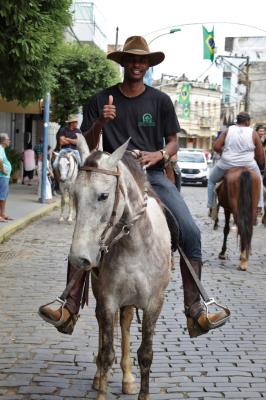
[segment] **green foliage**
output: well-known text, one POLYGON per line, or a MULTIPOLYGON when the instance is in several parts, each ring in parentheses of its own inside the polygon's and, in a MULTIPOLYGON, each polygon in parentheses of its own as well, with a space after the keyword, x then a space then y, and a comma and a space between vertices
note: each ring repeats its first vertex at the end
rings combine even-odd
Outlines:
POLYGON ((18 0, 14 1, 6 0, 1 0, 0 13, 0 94, 8 100, 17 100, 23 104, 40 99, 46 92, 52 88, 55 83, 54 79, 55 63, 57 56, 57 50, 62 40, 65 27, 70 24, 71 17, 69 9, 72 0, 18 0))
POLYGON ((98 91, 107 87, 119 81, 119 71, 116 65, 111 61, 107 60, 105 53, 92 45, 80 45, 77 43, 68 43, 61 47, 61 53, 57 68, 56 79, 57 77, 57 84, 55 88, 52 92, 52 119, 60 124, 64 124, 69 114, 77 113, 79 107, 85 105, 89 98, 98 91))
POLYGON ((20 170, 21 166, 22 157, 21 153, 14 149, 9 147, 8 146, 5 150, 5 151, 7 158, 11 164, 12 168, 12 174, 16 173, 15 172, 20 170))

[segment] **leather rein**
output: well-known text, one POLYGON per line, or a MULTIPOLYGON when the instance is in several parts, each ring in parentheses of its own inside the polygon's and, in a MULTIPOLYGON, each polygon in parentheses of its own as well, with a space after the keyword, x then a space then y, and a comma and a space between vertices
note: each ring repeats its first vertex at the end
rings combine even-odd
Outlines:
MULTIPOLYGON (((143 196, 143 203, 142 207, 131 220, 126 222, 123 218, 123 214, 119 221, 115 223, 120 196, 120 192, 125 198, 125 193, 120 181, 121 174, 117 166, 117 171, 113 171, 105 169, 95 167, 87 166, 83 166, 79 169, 82 171, 99 173, 102 174, 115 176, 117 179, 116 183, 115 196, 113 207, 110 219, 102 233, 100 239, 99 243, 100 247, 100 252, 105 254, 109 252, 110 247, 118 241, 124 236, 129 235, 131 229, 136 222, 144 213, 146 209, 147 205, 148 197, 147 193, 149 188, 145 185, 143 196), (106 237, 107 233, 111 228, 111 231, 107 239, 106 237)), ((101 259, 99 256, 99 263, 101 259)))

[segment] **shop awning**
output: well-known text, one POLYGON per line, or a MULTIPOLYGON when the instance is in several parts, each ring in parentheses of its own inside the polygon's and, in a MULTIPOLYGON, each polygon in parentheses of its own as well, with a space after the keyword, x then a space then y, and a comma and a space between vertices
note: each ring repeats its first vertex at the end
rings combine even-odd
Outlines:
POLYGON ((17 101, 7 101, 1 97, 0 98, 0 112, 6 112, 22 114, 42 114, 42 101, 38 101, 33 103, 29 103, 26 107, 19 105, 17 101))

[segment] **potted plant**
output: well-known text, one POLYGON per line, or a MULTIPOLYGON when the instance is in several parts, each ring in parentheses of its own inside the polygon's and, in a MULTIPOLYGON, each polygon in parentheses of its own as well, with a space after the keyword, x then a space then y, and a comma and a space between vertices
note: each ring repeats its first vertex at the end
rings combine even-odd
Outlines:
POLYGON ((6 155, 11 164, 12 168, 12 170, 10 180, 11 183, 17 183, 18 179, 20 178, 21 170, 21 166, 22 158, 21 153, 16 150, 16 149, 8 147, 8 148, 5 149, 6 155))

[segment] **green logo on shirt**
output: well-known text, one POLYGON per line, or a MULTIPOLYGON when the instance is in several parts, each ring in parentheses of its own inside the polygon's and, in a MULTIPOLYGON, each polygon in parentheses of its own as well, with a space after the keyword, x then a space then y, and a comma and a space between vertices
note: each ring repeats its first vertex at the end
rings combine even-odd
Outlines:
POLYGON ((142 127, 145 126, 152 127, 150 126, 155 126, 155 123, 152 118, 152 115, 148 113, 145 113, 144 115, 143 113, 142 120, 138 122, 138 126, 142 127))

